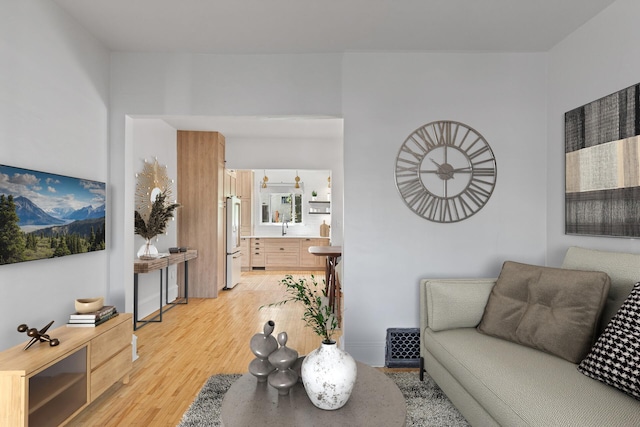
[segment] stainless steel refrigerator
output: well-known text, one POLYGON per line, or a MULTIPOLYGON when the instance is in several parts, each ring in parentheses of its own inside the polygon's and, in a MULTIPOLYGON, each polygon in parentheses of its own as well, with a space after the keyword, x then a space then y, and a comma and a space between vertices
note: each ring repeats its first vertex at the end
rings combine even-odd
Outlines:
POLYGON ((231 289, 240 281, 241 271, 241 260, 242 254, 240 251, 240 216, 241 203, 239 198, 233 196, 227 198, 226 202, 226 279, 224 289, 231 289))

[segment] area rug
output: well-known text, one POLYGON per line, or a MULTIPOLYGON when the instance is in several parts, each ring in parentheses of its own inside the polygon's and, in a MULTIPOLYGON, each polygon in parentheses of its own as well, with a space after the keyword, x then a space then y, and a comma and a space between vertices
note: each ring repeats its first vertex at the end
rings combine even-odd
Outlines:
MULTIPOLYGON (((418 372, 387 373, 387 375, 395 381, 405 398, 407 405, 407 426, 421 427, 426 426, 470 426, 467 422, 432 379, 425 374, 424 381, 419 381, 418 372)), ((178 427, 220 426, 220 410, 225 393, 240 376, 239 374, 219 374, 209 378, 183 417, 178 427)))

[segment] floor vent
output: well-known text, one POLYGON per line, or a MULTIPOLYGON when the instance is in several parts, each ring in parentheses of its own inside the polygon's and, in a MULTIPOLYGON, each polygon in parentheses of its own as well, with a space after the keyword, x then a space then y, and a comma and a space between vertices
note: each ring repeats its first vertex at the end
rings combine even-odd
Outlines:
POLYGON ((385 366, 391 368, 419 368, 420 364, 420 336, 418 328, 388 328, 387 333, 385 366))

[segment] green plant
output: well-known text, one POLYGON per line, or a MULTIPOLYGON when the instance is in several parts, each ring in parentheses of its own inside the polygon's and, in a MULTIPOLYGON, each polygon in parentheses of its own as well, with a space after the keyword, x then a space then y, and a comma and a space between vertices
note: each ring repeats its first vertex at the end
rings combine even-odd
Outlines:
POLYGON ((313 197, 316 197, 317 196, 317 192, 314 190, 315 191, 311 191, 313 192, 311 193, 313 197))
POLYGON ((134 213, 134 233, 146 239, 150 239, 165 232, 168 220, 173 217, 173 211, 181 205, 174 203, 165 203, 166 192, 161 192, 153 203, 149 218, 146 222, 137 210, 134 213))
POLYGON ((286 275, 281 282, 285 287, 288 295, 286 299, 260 307, 261 308, 277 306, 283 305, 289 302, 301 302, 305 307, 302 319, 308 327, 312 328, 315 333, 323 338, 323 343, 328 343, 332 342, 332 336, 338 327, 338 321, 331 308, 323 286, 319 286, 312 274, 309 282, 304 278, 300 278, 296 280, 290 275, 286 275))

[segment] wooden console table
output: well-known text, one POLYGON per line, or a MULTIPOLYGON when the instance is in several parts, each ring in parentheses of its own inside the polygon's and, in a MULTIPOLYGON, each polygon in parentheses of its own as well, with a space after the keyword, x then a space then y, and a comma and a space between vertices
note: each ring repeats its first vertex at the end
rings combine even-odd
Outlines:
POLYGON ((197 250, 188 250, 185 252, 175 253, 165 257, 148 260, 136 260, 134 263, 134 312, 133 319, 134 331, 150 323, 161 322, 163 313, 163 268, 165 273, 165 304, 170 305, 164 312, 174 308, 176 304, 188 304, 188 261, 197 258, 197 250), (160 270, 160 286, 159 313, 150 319, 146 320, 138 320, 138 274, 160 270), (168 300, 168 267, 175 264, 184 263, 185 268, 184 273, 184 298, 170 302, 168 300))

